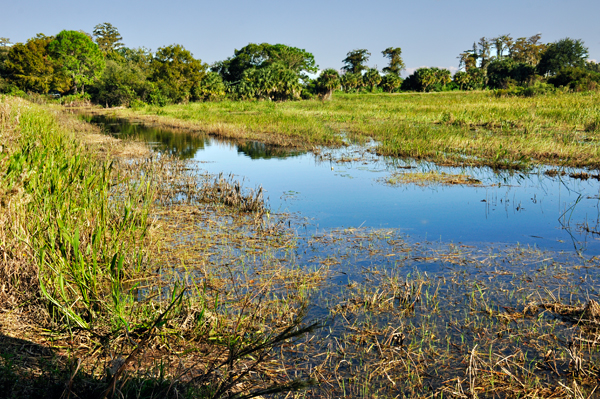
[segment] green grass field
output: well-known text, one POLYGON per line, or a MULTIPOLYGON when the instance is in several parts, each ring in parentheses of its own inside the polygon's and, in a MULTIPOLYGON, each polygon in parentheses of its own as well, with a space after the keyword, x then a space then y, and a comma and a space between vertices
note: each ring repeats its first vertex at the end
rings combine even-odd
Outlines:
POLYGON ((598 144, 600 137, 600 98, 595 92, 579 93, 562 93, 528 98, 512 97, 504 98, 495 96, 490 92, 453 92, 447 93, 385 94, 361 95, 336 93, 332 101, 315 100, 294 102, 210 102, 160 107, 147 106, 131 110, 114 110, 120 116, 140 118, 167 126, 184 128, 232 138, 258 140, 273 144, 309 148, 322 145, 337 146, 349 141, 362 142, 372 138, 378 142, 377 150, 379 154, 433 161, 441 164, 485 166, 520 169, 535 164, 545 164, 584 167, 599 167, 600 163, 598 144))

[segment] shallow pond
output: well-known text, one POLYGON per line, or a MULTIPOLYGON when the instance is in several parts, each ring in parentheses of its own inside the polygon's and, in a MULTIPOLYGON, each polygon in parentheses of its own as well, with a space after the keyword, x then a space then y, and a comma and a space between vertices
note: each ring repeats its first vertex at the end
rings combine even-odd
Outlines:
MULTIPOLYGON (((485 168, 452 168, 379 157, 368 147, 349 146, 336 150, 321 149, 318 153, 292 152, 254 142, 238 143, 206 136, 193 136, 95 116, 87 118, 118 137, 147 141, 156 151, 194 160, 200 172, 231 174, 248 188, 263 187, 273 212, 292 213, 296 228, 290 232, 291 249, 260 250, 242 231, 242 244, 234 245, 227 236, 224 245, 208 245, 203 237, 194 255, 205 250, 210 270, 194 268, 206 282, 223 274, 229 285, 221 293, 256 289, 285 308, 299 295, 310 303, 305 320, 326 320, 326 326, 280 352, 292 374, 316 376, 322 384, 311 391, 317 397, 418 397, 476 390, 467 364, 477 364, 480 392, 506 392, 506 397, 523 396, 536 388, 556 393, 558 380, 572 375, 572 347, 576 345, 594 384, 600 359, 597 336, 592 336, 568 313, 581 316, 581 308, 592 299, 600 302, 598 287, 600 243, 597 232, 600 213, 598 179, 581 180, 568 176, 581 170, 568 170, 551 178, 544 168, 525 174, 497 173, 485 168), (434 183, 436 177, 461 175, 470 185, 434 183), (398 184, 407 173, 427 178, 398 184), (546 372, 548 363, 555 374, 546 372)), ((214 222, 214 235, 224 228, 214 222)), ((579 383, 587 387, 591 382, 582 377, 579 383)))
POLYGON ((199 169, 211 173, 232 174, 247 187, 262 186, 269 200, 269 207, 276 212, 291 212, 307 219, 306 232, 343 227, 366 227, 399 229, 416 240, 438 241, 447 243, 480 244, 494 243, 531 245, 543 249, 584 252, 589 255, 600 254, 600 235, 596 234, 600 215, 599 201, 600 183, 594 179, 583 180, 568 177, 575 170, 566 170, 567 175, 550 177, 540 169, 526 174, 505 172, 497 173, 487 168, 457 168, 439 167, 426 163, 412 164, 376 156, 362 148, 351 146, 337 150, 325 150, 318 155, 270 147, 256 142, 237 143, 208 136, 188 135, 92 115, 88 120, 104 126, 106 131, 120 138, 132 137, 147 142, 158 151, 197 161, 199 169), (424 185, 412 183, 390 184, 386 182, 393 173, 412 173, 417 171, 467 175, 480 181, 479 185, 443 185, 435 183, 424 185))

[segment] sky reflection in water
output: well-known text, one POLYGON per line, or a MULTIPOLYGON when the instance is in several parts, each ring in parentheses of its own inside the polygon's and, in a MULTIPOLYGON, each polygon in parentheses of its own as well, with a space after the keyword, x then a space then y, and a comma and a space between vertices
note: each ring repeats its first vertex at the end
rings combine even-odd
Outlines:
MULTIPOLYGON (((251 141, 241 145, 208 137, 193 136, 134 125, 111 124, 107 126, 121 137, 134 137, 152 143, 157 150, 200 162, 199 168, 210 173, 233 174, 251 189, 262 184, 272 210, 297 213, 309 219, 307 230, 352 227, 398 228, 415 239, 469 244, 486 243, 526 244, 548 249, 571 251, 576 247, 585 251, 587 255, 600 254, 600 236, 586 232, 581 228, 586 223, 592 231, 600 229, 597 225, 600 213, 598 196, 600 184, 597 180, 580 181, 565 176, 551 178, 537 172, 524 175, 496 174, 486 169, 471 169, 435 168, 448 173, 464 172, 482 181, 484 186, 478 187, 434 185, 423 187, 412 184, 392 186, 380 181, 397 168, 382 159, 366 164, 359 162, 338 163, 320 160, 311 153, 288 152, 251 141)), ((352 149, 346 148, 337 152, 336 157, 345 152, 352 159, 352 149)), ((431 169, 432 165, 420 165, 416 170, 431 169)), ((92 122, 107 122, 95 117, 92 122)))

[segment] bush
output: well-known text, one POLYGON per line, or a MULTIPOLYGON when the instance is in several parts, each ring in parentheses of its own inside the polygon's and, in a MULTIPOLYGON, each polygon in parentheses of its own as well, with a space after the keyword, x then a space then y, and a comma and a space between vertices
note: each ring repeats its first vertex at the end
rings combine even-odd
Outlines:
POLYGON ((564 87, 570 90, 579 92, 582 91, 589 91, 598 89, 600 82, 600 73, 594 71, 589 69, 577 67, 562 68, 556 75, 548 79, 548 82, 557 87, 564 87))
POLYGON ((537 83, 528 87, 517 86, 513 86, 506 89, 500 89, 494 90, 493 94, 497 97, 509 97, 513 96, 524 97, 531 97, 548 94, 556 92, 555 88, 552 84, 544 83, 537 83))

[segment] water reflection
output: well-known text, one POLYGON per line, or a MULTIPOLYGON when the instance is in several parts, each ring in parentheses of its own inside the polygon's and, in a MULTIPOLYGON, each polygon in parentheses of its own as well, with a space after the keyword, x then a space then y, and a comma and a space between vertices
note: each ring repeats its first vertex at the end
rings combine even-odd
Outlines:
MULTIPOLYGON (((140 141, 147 143, 154 149, 162 153, 168 154, 183 159, 193 159, 198 152, 211 145, 212 141, 207 135, 199 134, 184 134, 166 129, 151 126, 140 123, 130 123, 124 120, 96 114, 85 114, 81 117, 88 122, 101 126, 105 132, 115 137, 140 141)), ((239 143, 231 143, 238 152, 252 159, 270 159, 274 158, 281 159, 302 155, 306 152, 291 150, 254 141, 244 141, 239 143)))
POLYGON ((168 154, 183 159, 192 159, 198 151, 204 148, 206 143, 206 138, 202 136, 183 134, 136 123, 127 123, 116 118, 112 118, 101 115, 83 115, 82 117, 89 122, 102 126, 105 132, 113 136, 123 139, 131 139, 148 143, 155 149, 162 153, 168 154))
POLYGON ((452 168, 400 160, 385 160, 359 147, 323 152, 317 156, 273 147, 252 141, 238 142, 168 131, 99 117, 87 117, 91 122, 103 124, 107 131, 120 137, 131 137, 151 143, 160 151, 200 161, 199 168, 209 173, 232 173, 250 187, 262 186, 272 210, 297 213, 311 220, 306 235, 318 230, 345 227, 365 227, 398 229, 420 239, 469 244, 492 243, 512 245, 523 244, 549 249, 600 254, 600 219, 599 182, 593 179, 580 180, 569 177, 570 170, 564 175, 546 176, 544 167, 533 173, 495 173, 487 168, 452 168), (463 173, 483 182, 477 186, 420 186, 413 184, 391 186, 380 182, 392 173, 403 170, 413 172, 436 171, 455 174, 463 173))
POLYGON ((267 145, 263 143, 255 141, 248 141, 237 144, 237 150, 238 152, 248 156, 252 159, 267 159, 278 158, 280 159, 302 155, 306 153, 305 151, 294 151, 279 147, 267 145))

